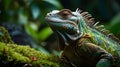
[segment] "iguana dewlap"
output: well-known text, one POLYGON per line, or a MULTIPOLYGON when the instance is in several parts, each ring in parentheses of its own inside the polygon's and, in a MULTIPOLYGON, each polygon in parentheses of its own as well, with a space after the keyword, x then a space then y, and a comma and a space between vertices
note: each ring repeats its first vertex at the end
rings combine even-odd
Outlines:
POLYGON ((119 39, 117 38, 113 35, 108 33, 108 30, 102 29, 101 30, 101 26, 96 26, 97 22, 96 24, 93 17, 92 19, 92 16, 86 12, 82 12, 79 10, 75 10, 77 11, 73 12, 67 9, 64 9, 60 11, 58 10, 54 10, 51 12, 47 14, 46 19, 47 22, 53 31, 57 36, 58 37, 59 45, 60 49, 63 50, 62 57, 66 61, 73 66, 82 67, 111 67, 112 64, 114 60, 113 57, 115 56, 120 59, 120 47, 119 43, 120 43, 119 39))

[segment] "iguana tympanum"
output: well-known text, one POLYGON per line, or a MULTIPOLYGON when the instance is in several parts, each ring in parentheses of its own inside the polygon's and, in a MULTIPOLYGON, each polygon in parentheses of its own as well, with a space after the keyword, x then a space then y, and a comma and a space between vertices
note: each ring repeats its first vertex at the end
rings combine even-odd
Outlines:
POLYGON ((103 25, 99 26, 97 26, 97 24, 98 22, 95 23, 94 18, 92 18, 91 14, 90 14, 87 12, 82 12, 79 10, 78 9, 74 12, 73 12, 68 9, 64 9, 60 11, 58 10, 54 10, 51 12, 47 14, 46 19, 47 22, 53 31, 57 36, 59 41, 59 46, 62 51, 63 49, 62 58, 66 60, 62 60, 65 61, 73 66, 78 67, 113 67, 115 65, 120 65, 120 62, 117 62, 120 61, 120 43, 119 39, 112 34, 107 32, 109 31, 104 28, 103 30, 103 25), (117 59, 118 61, 116 61, 117 59))

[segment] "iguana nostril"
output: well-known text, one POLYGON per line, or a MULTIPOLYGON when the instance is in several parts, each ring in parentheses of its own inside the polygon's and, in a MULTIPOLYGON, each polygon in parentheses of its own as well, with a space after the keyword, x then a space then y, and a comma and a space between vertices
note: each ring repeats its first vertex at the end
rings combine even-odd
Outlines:
POLYGON ((51 16, 52 14, 51 13, 47 13, 47 16, 51 16))
POLYGON ((53 14, 50 13, 49 15, 51 16, 53 14))

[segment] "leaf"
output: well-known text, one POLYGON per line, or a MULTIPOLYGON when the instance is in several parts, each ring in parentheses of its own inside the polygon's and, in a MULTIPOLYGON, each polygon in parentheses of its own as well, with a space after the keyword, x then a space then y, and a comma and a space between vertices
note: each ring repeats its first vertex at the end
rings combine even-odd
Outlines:
POLYGON ((28 20, 28 16, 23 12, 25 12, 23 8, 21 8, 18 13, 19 13, 18 16, 18 22, 21 24, 27 24, 28 20))
POLYGON ((28 24, 30 25, 30 26, 33 30, 37 31, 38 29, 38 25, 32 22, 28 24))
POLYGON ((33 19, 37 19, 40 14, 40 10, 39 7, 35 4, 34 3, 31 7, 31 8, 33 19))
POLYGON ((58 8, 62 8, 62 6, 58 0, 43 0, 43 1, 51 4, 57 7, 58 8))
POLYGON ((120 13, 118 14, 112 19, 110 23, 111 25, 115 25, 119 23, 120 23, 120 13))
POLYGON ((29 33, 33 38, 37 39, 37 35, 36 31, 32 28, 30 24, 26 24, 25 27, 25 28, 28 34, 29 33))
POLYGON ((13 0, 4 0, 4 3, 5 9, 9 9, 10 5, 12 1, 13 0))
POLYGON ((120 13, 118 14, 112 19, 108 28, 112 31, 110 32, 114 32, 115 33, 120 32, 120 13))
POLYGON ((44 40, 48 38, 53 32, 52 31, 49 27, 45 27, 44 29, 40 30, 39 34, 36 30, 37 29, 35 29, 30 25, 32 24, 28 24, 24 27, 26 27, 26 31, 32 36, 36 39, 44 40))
POLYGON ((46 39, 53 33, 51 29, 49 28, 51 27, 47 27, 43 29, 39 32, 39 39, 44 40, 46 39))
POLYGON ((106 25, 106 26, 113 34, 119 38, 120 38, 120 13, 116 15, 111 21, 109 25, 106 25))

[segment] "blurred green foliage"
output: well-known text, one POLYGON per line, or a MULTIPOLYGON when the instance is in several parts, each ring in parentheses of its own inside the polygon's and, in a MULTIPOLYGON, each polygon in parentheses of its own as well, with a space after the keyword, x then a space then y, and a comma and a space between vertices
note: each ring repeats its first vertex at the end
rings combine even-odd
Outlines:
POLYGON ((17 24, 19 24, 25 26, 26 29, 28 33, 32 36, 37 40, 38 39, 44 40, 48 37, 49 37, 50 34, 52 34, 52 30, 51 32, 50 28, 47 27, 44 19, 47 13, 51 11, 51 10, 58 9, 62 9, 62 7, 58 0, 0 0, 0 7, 1 5, 0 12, 1 10, 0 17, 1 18, 0 22, 11 22, 17 24))
POLYGON ((110 29, 112 33, 113 32, 115 35, 116 33, 116 36, 120 38, 120 13, 118 14, 114 17, 113 18, 110 22, 109 26, 108 24, 108 29, 110 29))
POLYGON ((13 23, 17 25, 21 25, 27 32, 27 33, 33 37, 37 45, 35 48, 37 48, 39 50, 43 51, 44 53, 48 53, 44 48, 40 47, 41 43, 47 39, 49 37, 50 37, 53 32, 51 30, 47 25, 45 22, 45 17, 47 13, 53 10, 57 9, 61 10, 59 9, 62 9, 62 6, 58 0, 0 0, 0 23, 13 23))
MULTIPOLYGON (((101 23, 105 25, 106 29, 107 28, 117 35, 119 38, 120 36, 120 7, 118 1, 119 0, 73 0, 75 1, 71 0, 0 0, 0 23, 6 22, 10 22, 15 24, 23 26, 27 32, 29 34, 33 37, 38 45, 47 45, 46 43, 42 44, 43 41, 49 40, 51 41, 54 38, 49 39, 52 35, 53 33, 50 28, 49 28, 45 22, 45 17, 47 13, 53 10, 59 10, 65 8, 67 8, 73 11, 75 11, 77 7, 84 11, 87 11, 94 16, 96 20, 101 21, 101 23)), ((48 46, 48 48, 54 48, 49 46, 48 46)), ((47 44, 48 45, 51 44, 51 42, 48 43, 50 44, 47 44)), ((57 40, 55 39, 53 40, 55 41, 57 40)))

